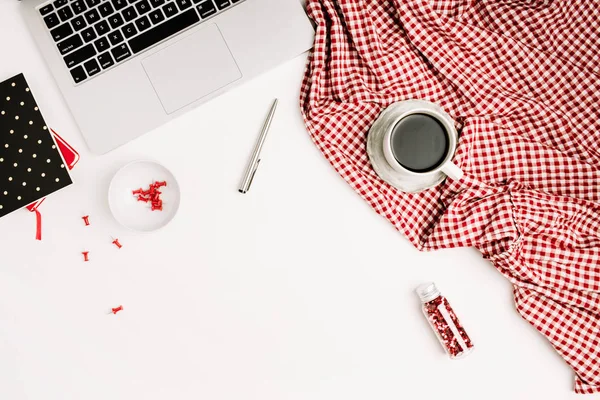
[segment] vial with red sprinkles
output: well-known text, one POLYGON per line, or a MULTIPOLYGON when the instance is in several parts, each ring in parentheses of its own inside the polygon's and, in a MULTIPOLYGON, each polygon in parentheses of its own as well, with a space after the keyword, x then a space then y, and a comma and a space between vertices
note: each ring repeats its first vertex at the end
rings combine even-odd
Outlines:
POLYGON ((439 292, 434 283, 430 282, 419 286, 416 291, 422 302, 422 306, 423 312, 433 330, 449 357, 453 359, 458 359, 463 357, 470 353, 473 348, 473 344, 449 303, 447 299, 439 292))

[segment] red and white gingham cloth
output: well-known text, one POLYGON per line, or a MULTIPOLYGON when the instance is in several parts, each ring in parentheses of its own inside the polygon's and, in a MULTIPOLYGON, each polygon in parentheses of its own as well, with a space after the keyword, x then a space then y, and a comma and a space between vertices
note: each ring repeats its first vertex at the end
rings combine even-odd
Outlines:
POLYGON ((517 311, 546 337, 576 373, 575 392, 582 393, 600 392, 600 8, 597 1, 579 0, 478 1, 474 0, 308 0, 308 12, 317 25, 317 37, 302 86, 301 105, 307 128, 317 146, 346 181, 420 250, 474 246, 513 283, 517 311), (365 143, 370 126, 388 105, 406 99, 424 99, 441 105, 456 121, 461 139, 454 160, 466 174, 460 181, 447 180, 436 187, 418 194, 404 194, 380 180, 369 164, 365 143))

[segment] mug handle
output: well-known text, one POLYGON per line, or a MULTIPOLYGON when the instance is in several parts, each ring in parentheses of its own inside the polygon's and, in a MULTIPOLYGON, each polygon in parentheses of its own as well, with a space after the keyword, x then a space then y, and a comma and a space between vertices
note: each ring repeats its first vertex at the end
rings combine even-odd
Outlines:
POLYGON ((450 178, 454 180, 459 180, 463 178, 464 174, 464 172, 455 164, 451 162, 447 162, 441 169, 442 172, 450 178))

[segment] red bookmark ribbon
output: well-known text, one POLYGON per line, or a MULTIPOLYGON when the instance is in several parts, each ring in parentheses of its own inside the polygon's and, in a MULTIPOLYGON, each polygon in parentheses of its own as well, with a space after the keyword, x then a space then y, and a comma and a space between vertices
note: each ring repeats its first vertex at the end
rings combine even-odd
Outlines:
POLYGON ((35 212, 36 216, 36 240, 41 241, 42 239, 42 219, 41 214, 36 207, 33 211, 35 212))

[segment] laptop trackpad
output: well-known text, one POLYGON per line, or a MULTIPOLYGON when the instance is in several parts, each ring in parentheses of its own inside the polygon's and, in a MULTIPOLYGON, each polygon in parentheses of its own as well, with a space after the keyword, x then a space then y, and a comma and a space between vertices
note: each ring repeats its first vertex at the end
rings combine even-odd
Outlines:
POLYGON ((241 73, 220 31, 216 25, 212 24, 197 32, 144 59, 142 64, 166 112, 170 114, 192 103, 241 78, 241 73))

